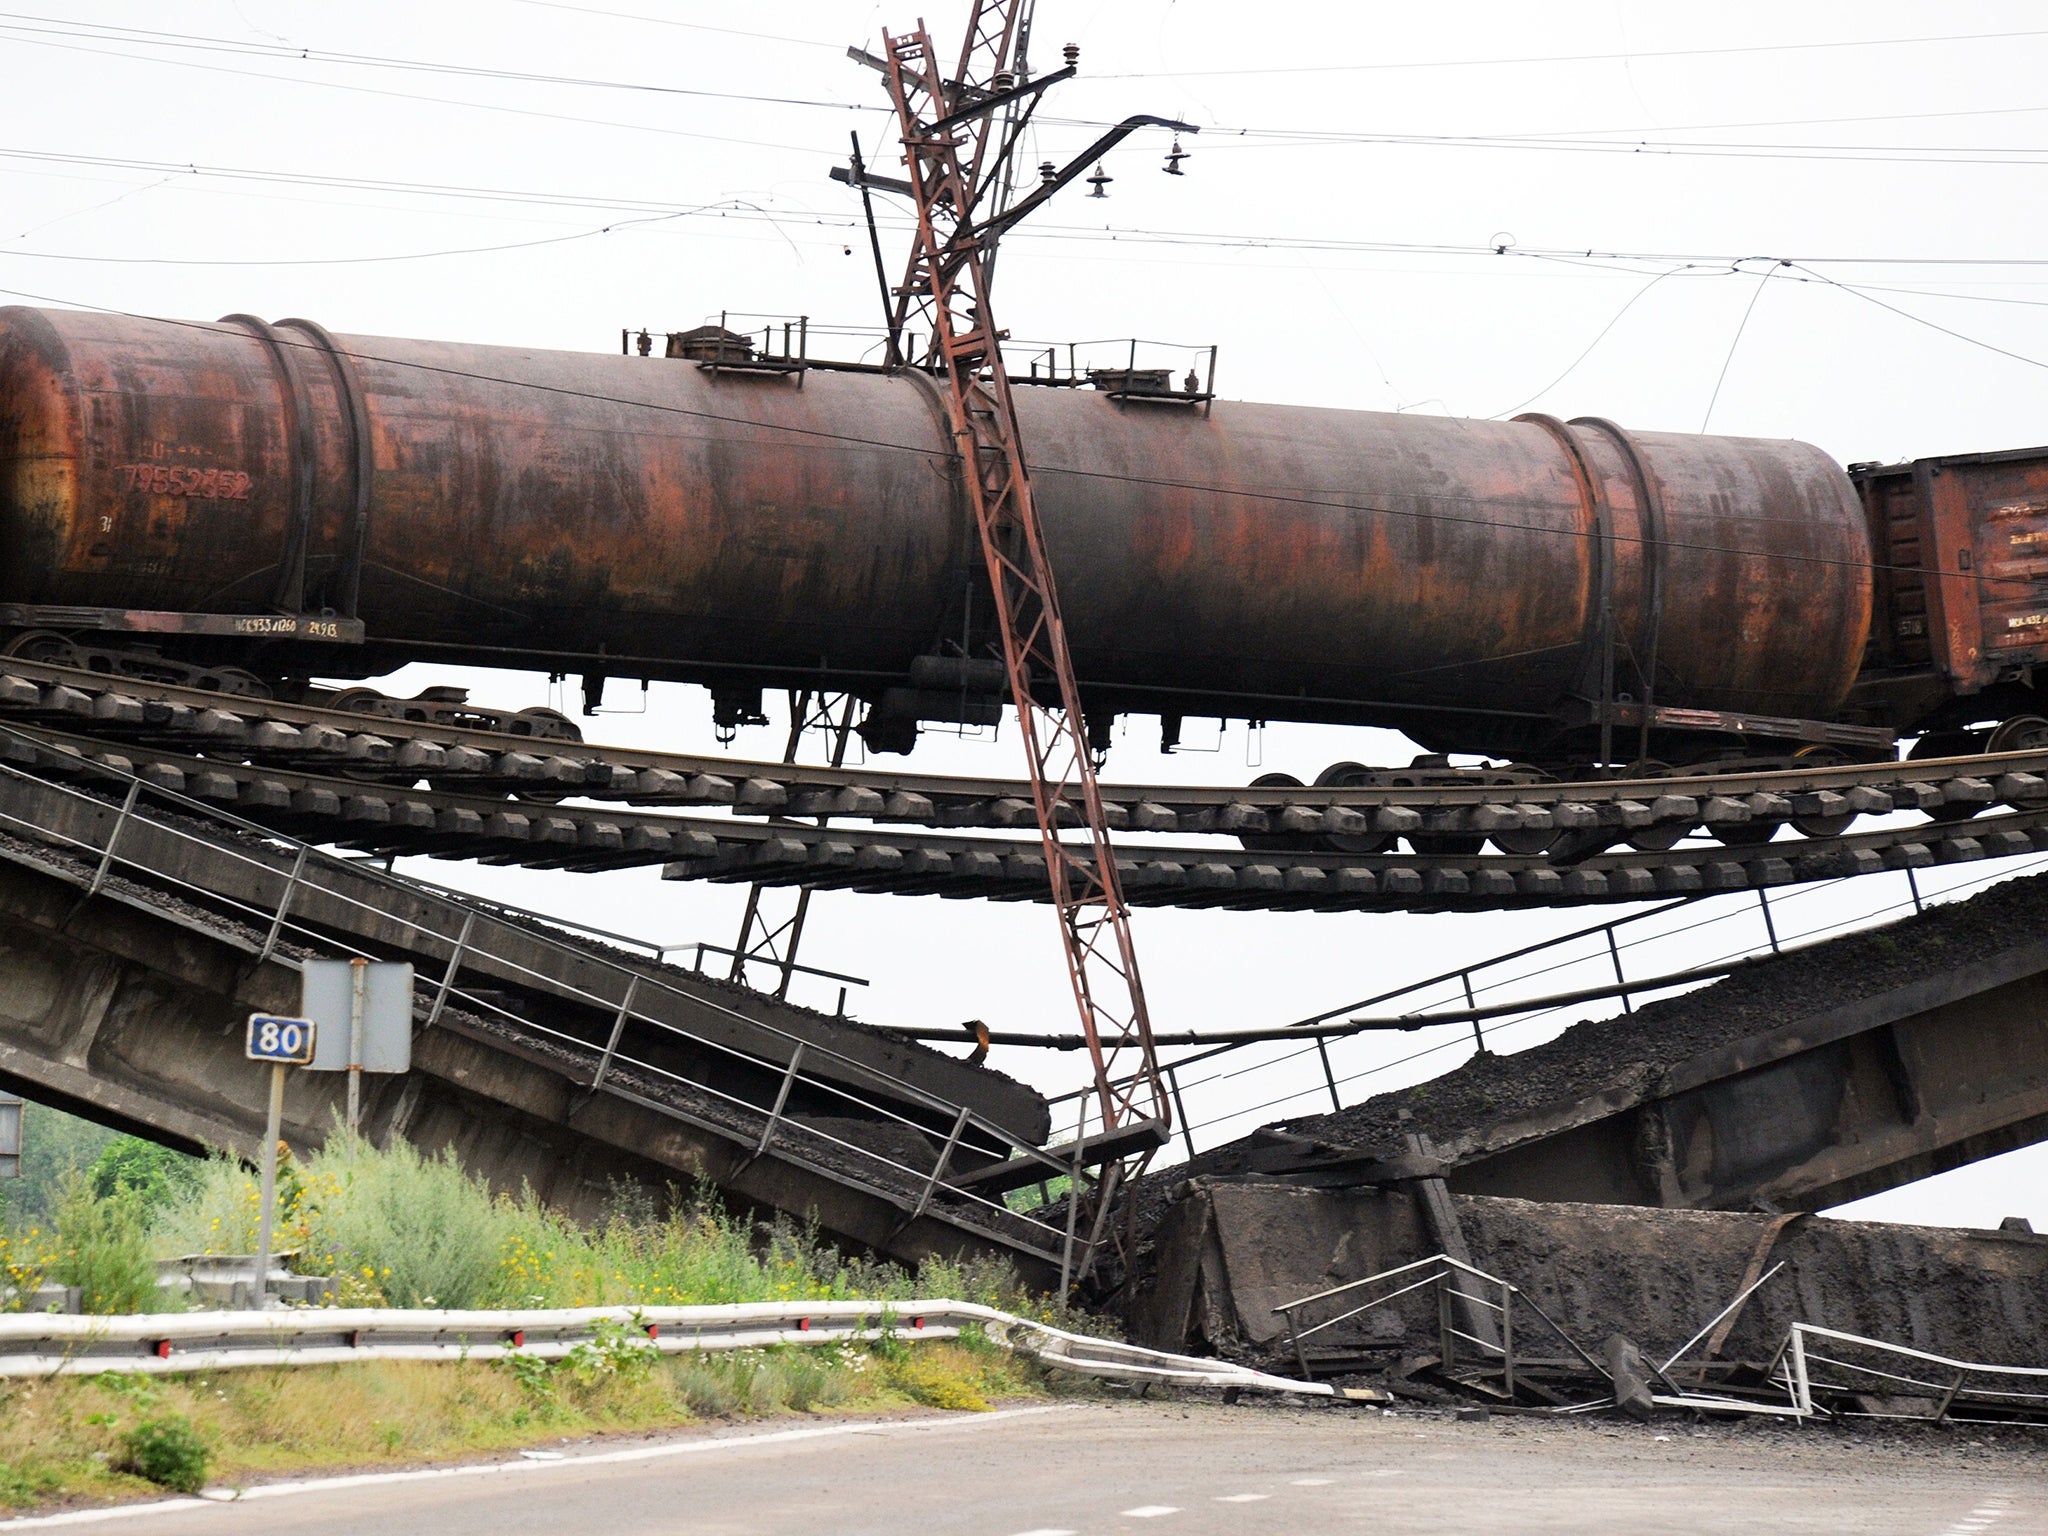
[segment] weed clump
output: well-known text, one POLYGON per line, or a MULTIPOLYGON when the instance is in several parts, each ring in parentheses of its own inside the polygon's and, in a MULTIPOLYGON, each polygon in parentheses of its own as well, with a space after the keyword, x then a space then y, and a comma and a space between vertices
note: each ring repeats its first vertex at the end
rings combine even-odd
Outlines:
POLYGON ((182 1414, 170 1413, 143 1420, 123 1436, 124 1468, 158 1485, 181 1493, 196 1493, 204 1487, 212 1451, 182 1414))

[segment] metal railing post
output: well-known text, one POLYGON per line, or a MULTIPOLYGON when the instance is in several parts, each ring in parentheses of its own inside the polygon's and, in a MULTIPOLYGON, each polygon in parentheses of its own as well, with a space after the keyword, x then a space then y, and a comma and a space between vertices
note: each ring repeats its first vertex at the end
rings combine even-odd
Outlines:
MULTIPOLYGON (((1617 985, 1626 988, 1626 981, 1618 944, 1615 936, 1614 925, 1609 924, 1603 930, 1609 948, 1611 961, 1617 985)), ((1621 994, 1625 1014, 1633 1014, 1632 1000, 1625 989, 1621 994)))
POLYGON ((1083 1141, 1089 1099, 1085 1094, 1081 1098, 1077 1118, 1072 1162, 1069 1174, 1068 1209, 1062 1250, 1059 1307, 1064 1315, 1073 1274, 1073 1254, 1081 1192, 1083 1141))
POLYGON ((135 779, 130 785, 96 871, 86 893, 88 900, 99 893, 109 875, 116 845, 135 807, 142 784, 140 779, 135 779))
POLYGON ((1914 869, 1909 864, 1905 871, 1916 915, 1924 912, 1924 907, 1921 894, 1914 869))
POLYGON ((466 954, 476 914, 472 911, 466 911, 456 944, 438 987, 434 1003, 430 1011, 424 1027, 432 1028, 438 1023, 450 993, 455 975, 466 954))
POLYGON ((1455 1328, 1452 1320, 1451 1287, 1449 1272, 1438 1276, 1436 1289, 1438 1305, 1438 1320, 1440 1340, 1440 1368, 1447 1374, 1455 1364, 1455 1328))
POLYGON ((1791 1364, 1794 1388, 1795 1403, 1803 1415, 1810 1415, 1813 1409, 1803 1332, 1798 1323, 1793 1323, 1791 1331, 1791 1364))
POLYGON ((1324 1072, 1334 1112, 1342 1109, 1341 1099, 1329 1056, 1326 1039, 1319 1034, 1316 1038, 1316 1045, 1324 1072))
MULTIPOLYGON (((1468 1009, 1477 1012, 1476 998, 1471 980, 1470 969, 1460 972, 1460 979, 1468 1009)), ((1475 1039, 1477 1052, 1481 1054, 1486 1053, 1487 1049, 1480 1020, 1476 1016, 1470 1020, 1475 1039)))
POLYGON ((758 1143, 747 1161, 750 1162, 765 1154, 772 1142, 805 1053, 805 1042, 799 1042, 794 1049, 776 1096, 769 1118, 758 1143))
POLYGON ((1773 954, 1781 953, 1780 945, 1765 888, 1759 887, 1756 892, 1770 946, 1773 954))
POLYGON ((901 1225, 906 1226, 923 1215, 939 1183, 943 1180, 949 1163, 963 1133, 969 1117, 970 1110, 963 1105, 958 1114, 949 1136, 914 1208, 901 1225))
POLYGON ((1514 1287, 1504 1279, 1501 1283, 1501 1315, 1500 1326, 1503 1358, 1504 1388, 1508 1398, 1512 1401, 1515 1391, 1515 1361, 1513 1348, 1512 1315, 1514 1287))
POLYGON ((1183 1102, 1176 1071, 1169 1066, 1164 1073, 1189 1158, 1193 1159, 1197 1155, 1186 1110, 1183 1102))
POLYGON ((636 975, 630 978, 626 991, 617 1011, 606 1045, 590 1085, 590 1091, 595 1092, 600 1088, 615 1056, 638 989, 640 977, 636 975))
POLYGON ((1281 1309, 1287 1321, 1290 1340, 1303 1381, 1312 1380, 1312 1375, 1306 1359, 1305 1348, 1301 1341, 1296 1315, 1292 1307, 1281 1309))
POLYGON ((298 887, 309 850, 302 844, 296 855, 286 887, 280 899, 258 958, 259 964, 269 961, 280 939, 290 905, 298 887))
POLYGON ((1942 1422, 1965 1383, 1969 1374, 1967 1368, 1959 1371, 1955 1381, 1948 1388, 1941 1399, 1933 1416, 1933 1422, 1942 1422))

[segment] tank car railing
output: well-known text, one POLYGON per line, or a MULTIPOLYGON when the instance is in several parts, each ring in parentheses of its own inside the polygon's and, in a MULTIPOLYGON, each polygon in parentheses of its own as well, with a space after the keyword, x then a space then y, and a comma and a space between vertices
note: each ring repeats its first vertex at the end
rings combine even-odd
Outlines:
MULTIPOLYGON (((488 905, 315 849, 103 764, 68 763, 122 786, 124 795, 104 843, 77 837, 0 809, 0 821, 36 843, 77 850, 93 867, 88 892, 97 893, 121 870, 200 896, 209 910, 245 919, 264 936, 258 956, 269 959, 286 942, 375 959, 369 951, 290 911, 302 892, 352 908, 448 948, 442 975, 416 984, 433 990, 431 1004, 416 995, 415 1009, 432 1028, 451 1004, 599 1060, 591 1087, 733 1139, 736 1129, 757 1137, 746 1164, 773 1150, 830 1176, 864 1182, 895 1204, 913 1201, 897 1230, 926 1213, 1049 1261, 1072 1260, 1072 1238, 1055 1226, 975 1193, 944 1186, 944 1197, 997 1218, 993 1230, 968 1222, 959 1211, 931 1211, 952 1155, 969 1130, 1046 1166, 1048 1180, 1073 1172, 1058 1148, 1037 1148, 976 1111, 889 1076, 826 1046, 748 1016, 713 999, 573 945, 574 955, 610 971, 626 983, 624 1000, 600 995, 501 955, 490 956, 495 981, 532 982, 538 992, 586 1005, 613 1019, 605 1047, 544 1024, 454 981, 463 963, 477 953, 472 941, 476 916, 495 917, 488 905), (915 1167, 786 1115, 794 1084, 924 1136, 928 1125, 803 1067, 806 1058, 830 1060, 843 1071, 887 1085, 892 1094, 941 1115, 952 1131, 930 1170, 915 1167), (638 1023, 775 1075, 779 1089, 771 1109, 619 1049, 627 1025, 638 1023), (173 858, 151 860, 127 832, 139 822, 172 842, 283 882, 278 902, 270 906, 228 896, 180 873, 173 858), (650 1014, 634 1003, 642 988, 665 992, 788 1043, 787 1060, 758 1055, 650 1014), (334 869, 399 892, 425 893, 466 914, 457 937, 318 879, 334 869), (161 800, 170 809, 253 834, 292 858, 289 868, 149 815, 143 797, 161 800), (622 1072, 681 1087, 738 1114, 744 1126, 699 1117, 621 1085, 622 1072), (870 1177, 821 1165, 801 1152, 804 1141, 824 1144, 870 1177)), ((0 774, 98 810, 117 809, 107 801, 0 762, 0 774)), ((0 726, 0 735, 33 744, 28 735, 0 726)), ((524 928, 526 936, 560 944, 524 928)))

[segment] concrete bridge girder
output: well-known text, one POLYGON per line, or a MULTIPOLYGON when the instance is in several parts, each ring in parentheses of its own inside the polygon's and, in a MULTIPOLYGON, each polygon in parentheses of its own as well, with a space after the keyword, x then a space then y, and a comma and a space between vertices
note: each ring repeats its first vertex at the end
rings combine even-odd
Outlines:
POLYGON ((1819 1210, 2048 1137, 2048 941, 2027 945, 1704 1053, 1627 1087, 1485 1127, 1468 1141, 1441 1149, 1450 1187, 1462 1193, 1689 1208, 1819 1210))
MULTIPOLYGON (((265 957, 265 933, 182 899, 116 878, 89 895, 90 871, 73 860, 0 839, 0 1084, 95 1119, 194 1150, 220 1149, 254 1157, 262 1135, 266 1073, 243 1055, 243 1023, 250 1012, 296 1008, 300 978, 288 952, 265 957)), ((1031 1284, 1046 1284, 1058 1268, 1041 1255, 935 1210, 907 1219, 914 1201, 771 1149, 755 1156, 755 1131, 625 1092, 590 1090, 588 1065, 449 1006, 435 1026, 416 1034, 412 1072, 365 1082, 363 1129, 375 1141, 400 1135, 427 1151, 453 1145, 467 1167, 501 1190, 528 1188, 567 1215, 598 1216, 620 1180, 656 1189, 705 1177, 745 1206, 811 1217, 843 1240, 903 1260, 997 1252, 1010 1256, 1031 1284)), ((284 1139, 303 1150, 322 1141, 339 1121, 345 1092, 342 1075, 296 1072, 287 1081, 284 1139)))

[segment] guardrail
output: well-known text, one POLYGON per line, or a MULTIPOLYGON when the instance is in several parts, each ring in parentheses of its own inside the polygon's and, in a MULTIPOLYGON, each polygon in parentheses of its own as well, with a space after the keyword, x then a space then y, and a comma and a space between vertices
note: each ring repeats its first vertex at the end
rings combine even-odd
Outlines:
POLYGON ((0 1377, 176 1373, 257 1367, 300 1367, 380 1360, 491 1361, 517 1356, 553 1360, 611 1340, 668 1354, 780 1347, 949 1339, 978 1328, 993 1342, 1061 1371, 1143 1384, 1192 1385, 1381 1403, 1383 1396, 1281 1377, 1224 1361, 1173 1354, 1069 1331, 978 1304, 942 1298, 887 1303, 865 1300, 527 1310, 306 1309, 87 1317, 52 1314, 0 1315, 0 1377))

